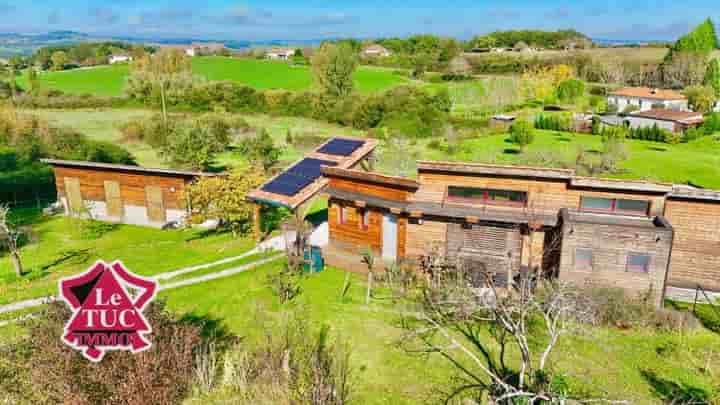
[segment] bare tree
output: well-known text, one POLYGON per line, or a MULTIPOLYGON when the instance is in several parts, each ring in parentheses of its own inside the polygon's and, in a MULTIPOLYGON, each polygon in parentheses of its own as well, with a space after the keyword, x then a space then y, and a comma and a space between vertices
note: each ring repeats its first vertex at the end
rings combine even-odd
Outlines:
POLYGON ((289 269, 300 272, 305 261, 304 255, 313 229, 312 224, 306 220, 307 209, 298 208, 294 213, 282 226, 285 238, 285 246, 289 269))
POLYGON ((24 273, 20 253, 19 240, 22 235, 22 230, 11 223, 9 218, 10 210, 9 206, 5 205, 0 205, 0 243, 6 246, 9 251, 10 257, 18 277, 21 277, 24 273))

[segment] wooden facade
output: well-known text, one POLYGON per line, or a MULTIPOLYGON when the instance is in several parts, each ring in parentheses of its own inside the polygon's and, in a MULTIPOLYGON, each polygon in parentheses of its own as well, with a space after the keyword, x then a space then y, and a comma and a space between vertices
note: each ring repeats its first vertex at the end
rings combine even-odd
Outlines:
POLYGON ((720 193, 706 192, 703 198, 680 197, 671 184, 578 177, 570 170, 439 162, 419 162, 417 187, 402 187, 403 181, 412 181, 356 171, 352 173, 337 168, 325 173, 330 182, 330 243, 338 249, 356 253, 359 246, 370 247, 380 255, 383 247, 383 214, 392 212, 404 226, 398 228, 398 260, 416 261, 432 251, 451 258, 479 260, 498 272, 507 266, 518 272, 525 268, 536 268, 566 280, 581 283, 592 281, 616 285, 634 292, 653 291, 659 304, 667 285, 688 288, 700 285, 711 291, 720 291, 720 193), (449 198, 452 188, 501 191, 524 197, 517 201, 449 198), (574 269, 575 247, 586 245, 596 253, 598 272, 574 269), (648 273, 640 274, 626 271, 628 258, 632 261, 650 257, 648 273), (568 228, 560 213, 568 210, 587 216, 568 228), (363 231, 357 222, 360 214, 368 210, 371 218, 369 228, 363 231), (346 222, 338 221, 340 207, 350 207, 346 222), (608 203, 608 209, 591 207, 588 201, 608 203))
POLYGON ((68 214, 87 216, 97 219, 119 222, 160 227, 171 221, 181 221, 187 211, 186 189, 188 185, 199 177, 209 174, 158 169, 151 169, 122 165, 101 164, 86 162, 46 160, 53 167, 58 197, 63 204, 68 214))

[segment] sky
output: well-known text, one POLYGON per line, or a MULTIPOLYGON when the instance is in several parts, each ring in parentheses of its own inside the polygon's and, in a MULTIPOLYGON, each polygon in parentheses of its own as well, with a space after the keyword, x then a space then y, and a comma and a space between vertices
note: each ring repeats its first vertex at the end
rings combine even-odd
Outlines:
POLYGON ((500 29, 541 29, 552 30, 574 28, 595 38, 639 40, 673 40, 709 16, 720 24, 720 8, 715 0, 607 0, 603 1, 555 0, 507 0, 497 1, 475 0, 414 1, 378 0, 351 1, 331 0, 266 0, 262 1, 194 0, 0 0, 0 32, 39 33, 60 30, 73 30, 92 34, 168 38, 201 38, 235 40, 301 40, 344 37, 366 38, 410 35, 418 33, 430 33, 464 39, 500 29))

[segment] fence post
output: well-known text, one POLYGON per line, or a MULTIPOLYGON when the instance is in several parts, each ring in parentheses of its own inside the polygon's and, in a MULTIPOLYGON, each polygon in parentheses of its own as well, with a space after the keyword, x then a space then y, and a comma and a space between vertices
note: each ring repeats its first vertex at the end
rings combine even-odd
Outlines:
POLYGON ((694 315, 698 315, 696 313, 696 308, 698 297, 700 287, 701 286, 697 285, 696 290, 695 297, 694 299, 692 312, 694 315))

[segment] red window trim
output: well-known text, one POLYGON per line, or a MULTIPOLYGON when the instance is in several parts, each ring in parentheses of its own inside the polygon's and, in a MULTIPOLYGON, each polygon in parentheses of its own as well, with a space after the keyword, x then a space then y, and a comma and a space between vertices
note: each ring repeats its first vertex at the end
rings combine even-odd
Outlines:
POLYGON ((586 212, 612 213, 616 213, 633 216, 648 216, 650 210, 651 204, 649 201, 628 199, 620 198, 598 197, 588 196, 582 196, 580 203, 580 210, 586 212), (642 214, 638 211, 618 209, 617 204, 619 200, 640 201, 646 203, 647 208, 642 214), (594 208, 583 208, 583 200, 586 198, 592 198, 609 200, 613 203, 610 209, 594 208))
POLYGON ((368 230, 369 228, 369 212, 366 208, 362 210, 358 210, 358 214, 359 222, 358 220, 359 228, 363 230, 368 230))
MULTIPOLYGON (((453 202, 463 204, 477 204, 503 206, 526 207, 527 205, 527 192, 518 190, 506 190, 494 189, 476 188, 483 191, 483 199, 451 196, 449 192, 450 185, 445 190, 447 202, 453 202), (525 198, 523 201, 501 201, 490 199, 490 191, 523 193, 525 198)), ((464 186, 456 186, 461 188, 464 186)), ((474 187, 466 187, 470 189, 474 187)))

